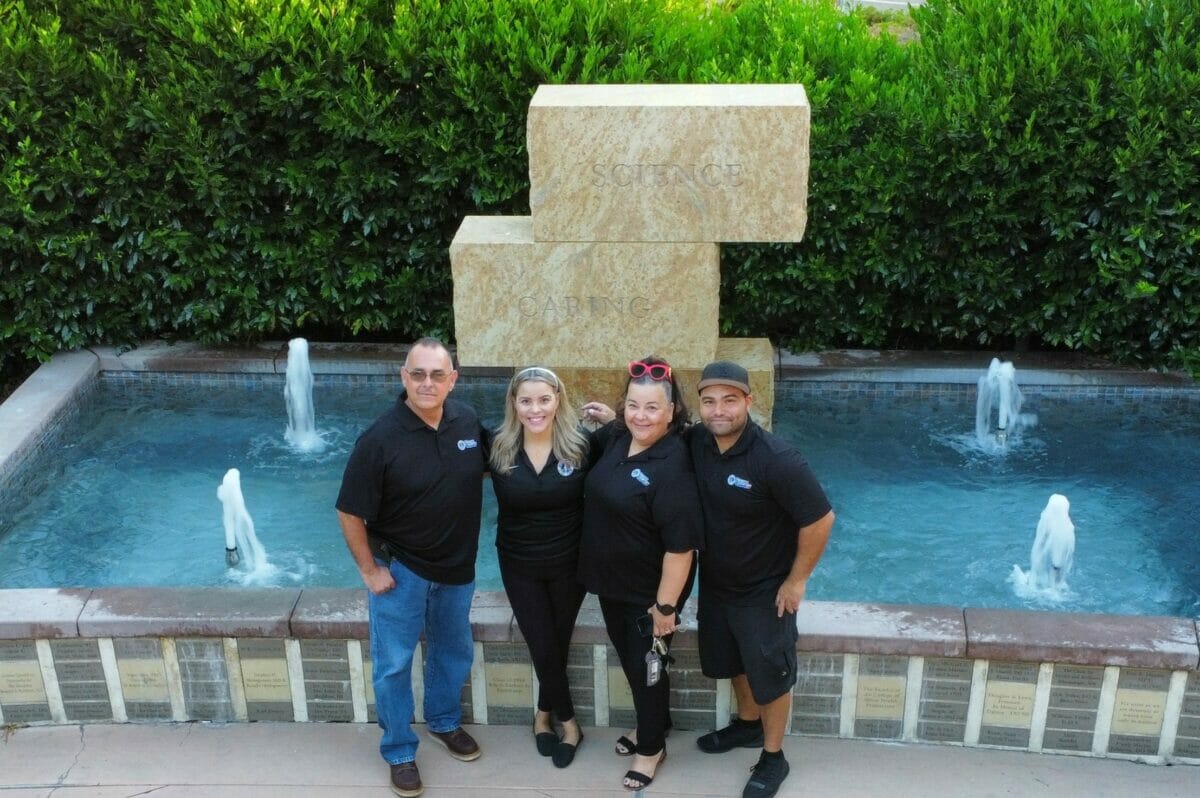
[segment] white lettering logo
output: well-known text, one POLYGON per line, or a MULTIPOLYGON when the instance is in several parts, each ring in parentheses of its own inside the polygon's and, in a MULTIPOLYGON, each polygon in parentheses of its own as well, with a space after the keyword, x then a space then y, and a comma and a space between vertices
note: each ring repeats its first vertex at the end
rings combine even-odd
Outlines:
POLYGON ((465 451, 469 449, 473 449, 478 446, 478 442, 473 439, 466 439, 457 441, 457 446, 460 451, 465 451))
POLYGON ((575 469, 570 463, 559 461, 557 465, 557 470, 561 477, 568 477, 573 473, 575 469))
POLYGON ((650 486, 650 478, 639 468, 635 468, 631 473, 631 477, 644 486, 650 486))
POLYGON ((737 476, 733 474, 730 474, 727 479, 727 484, 730 486, 745 490, 749 490, 752 486, 750 481, 737 476))

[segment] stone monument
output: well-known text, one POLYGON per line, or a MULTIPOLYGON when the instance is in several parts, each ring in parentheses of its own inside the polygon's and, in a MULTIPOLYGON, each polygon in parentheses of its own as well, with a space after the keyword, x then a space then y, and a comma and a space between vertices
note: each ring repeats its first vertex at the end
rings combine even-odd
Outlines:
POLYGON ((465 217, 451 245, 456 335, 460 365, 496 367, 549 366, 558 372, 581 403, 594 398, 612 404, 618 397, 628 361, 652 353, 669 360, 690 400, 702 365, 717 358, 737 360, 750 370, 756 420, 769 427, 774 397, 774 352, 767 339, 719 339, 719 242, 797 242, 805 230, 810 112, 803 86, 786 85, 583 85, 538 87, 528 111, 527 138, 530 163, 530 217, 465 217))

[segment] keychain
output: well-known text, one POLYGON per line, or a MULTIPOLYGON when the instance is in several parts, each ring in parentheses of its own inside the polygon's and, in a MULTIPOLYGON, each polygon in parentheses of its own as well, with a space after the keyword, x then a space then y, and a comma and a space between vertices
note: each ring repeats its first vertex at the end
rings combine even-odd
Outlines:
POLYGON ((668 649, 662 638, 655 636, 650 649, 645 656, 646 668, 646 687, 654 686, 661 678, 663 667, 663 660, 668 657, 668 649))

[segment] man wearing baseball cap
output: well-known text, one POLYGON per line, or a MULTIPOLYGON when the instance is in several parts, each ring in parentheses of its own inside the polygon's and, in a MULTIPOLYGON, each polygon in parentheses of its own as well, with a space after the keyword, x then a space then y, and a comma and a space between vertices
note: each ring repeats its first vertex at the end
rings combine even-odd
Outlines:
POLYGON ((781 748, 791 704, 791 691, 796 681, 797 630, 794 615, 804 597, 807 582, 824 550, 835 518, 823 490, 802 456, 789 444, 758 426, 749 416, 752 399, 747 370, 730 360, 707 364, 699 382, 701 428, 691 429, 690 448, 705 519, 706 547, 700 560, 699 641, 702 671, 711 678, 731 678, 739 715, 730 725, 701 736, 696 743, 705 753, 722 753, 738 747, 763 749, 743 792, 743 798, 768 798, 776 793, 790 770, 781 748))

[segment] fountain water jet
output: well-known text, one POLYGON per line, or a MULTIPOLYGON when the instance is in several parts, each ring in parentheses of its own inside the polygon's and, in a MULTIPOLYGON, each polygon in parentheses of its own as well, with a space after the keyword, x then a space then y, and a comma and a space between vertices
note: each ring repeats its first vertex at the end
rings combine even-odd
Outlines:
POLYGON ((1036 424, 1036 416, 1020 412, 1024 399, 1016 383, 1014 365, 1010 362, 1003 362, 997 358, 993 358, 985 375, 979 378, 976 408, 975 429, 976 440, 981 448, 990 448, 993 444, 1002 448, 1006 447, 1009 436, 1036 424), (994 410, 995 425, 991 422, 994 410))
POLYGON ((1073 565, 1075 546, 1075 527, 1069 516, 1069 500, 1061 494, 1053 494, 1040 516, 1033 545, 1030 552, 1030 569, 1026 574, 1017 565, 1013 565, 1012 580, 1016 586, 1030 590, 1062 592, 1066 589, 1066 578, 1073 565))
POLYGON ((226 473, 216 492, 223 508, 223 521, 226 543, 226 562, 231 568, 244 559, 248 572, 255 573, 268 567, 266 554, 255 533, 253 521, 247 509, 240 485, 240 471, 232 467, 226 473))
POLYGON ((288 424, 284 438, 300 452, 318 452, 324 449, 325 443, 315 428, 315 416, 313 400, 313 377, 310 364, 307 339, 295 338, 289 341, 284 394, 288 417, 288 424))

